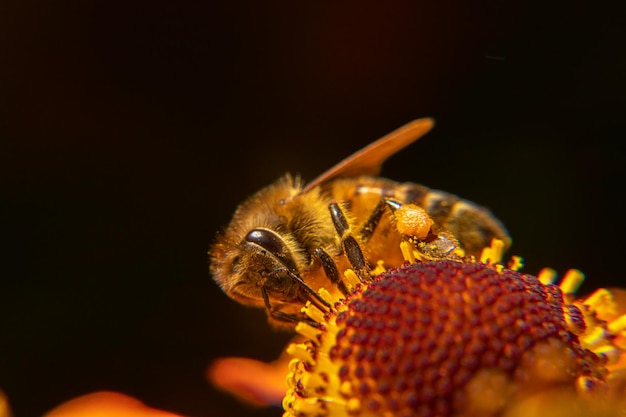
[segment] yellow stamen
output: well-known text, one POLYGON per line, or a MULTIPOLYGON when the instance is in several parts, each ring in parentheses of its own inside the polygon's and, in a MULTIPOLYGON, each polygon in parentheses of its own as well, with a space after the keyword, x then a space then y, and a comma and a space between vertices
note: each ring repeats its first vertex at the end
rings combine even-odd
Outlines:
MULTIPOLYGON (((300 344, 292 343, 287 347, 286 352, 290 355, 299 360, 306 363, 313 363, 314 360, 308 348, 305 344, 300 344)), ((291 367, 293 361, 289 363, 291 367)))
POLYGON ((569 269, 566 273, 561 282, 559 286, 564 294, 574 294, 578 289, 584 280, 585 276, 582 272, 576 269, 569 269))
POLYGON ((544 285, 549 285, 554 283, 556 279, 557 275, 556 271, 554 269, 550 268, 544 268, 539 271, 539 272, 537 276, 538 280, 544 285))
POLYGON ((404 259, 410 263, 415 263, 416 259, 414 253, 414 251, 412 246, 409 242, 405 241, 404 241, 400 243, 400 245, 401 251, 404 259))
POLYGON ((620 332, 624 330, 626 330, 626 314, 608 323, 607 328, 610 333, 614 335, 616 335, 620 332))
POLYGON ((323 322, 324 318, 324 312, 320 311, 317 307, 309 302, 308 301, 304 307, 302 307, 301 312, 305 314, 310 318, 316 322, 319 323, 323 322))
POLYGON ((300 334, 306 337, 307 339, 314 340, 320 335, 321 331, 311 326, 305 322, 299 322, 296 326, 295 331, 300 334))
MULTIPOLYGON (((289 398, 288 404, 283 404, 284 409, 288 410, 289 409, 293 410, 292 414, 297 415, 317 415, 320 409, 320 405, 317 398, 297 398, 297 401, 290 401, 293 399, 289 398)), ((284 399, 287 400, 287 397, 284 399)))
POLYGON ((346 278, 345 282, 349 290, 351 290, 355 289, 357 285, 361 282, 359 278, 356 274, 352 269, 347 269, 344 273, 344 277, 346 278))
POLYGON ((611 292, 607 289, 601 288, 592 293, 583 303, 590 310, 595 312, 598 318, 603 319, 615 317, 617 314, 617 305, 611 292))
POLYGON ((606 331, 601 327, 595 327, 592 331, 587 333, 583 338, 582 341, 585 346, 590 349, 600 346, 605 344, 606 340, 606 331))
POLYGON ((326 387, 326 383, 321 375, 314 373, 307 373, 302 376, 301 380, 303 385, 307 387, 307 390, 318 391, 326 387))
POLYGON ((339 302, 340 298, 332 294, 327 290, 324 288, 320 288, 318 292, 319 295, 326 301, 330 304, 333 305, 338 302, 339 302))
POLYGON ((588 306, 591 310, 597 310, 600 306, 608 303, 612 303, 612 296, 610 292, 606 289, 600 288, 593 293, 585 299, 584 304, 588 306))
POLYGON ((375 276, 379 275, 387 271, 384 265, 384 261, 382 260, 378 260, 376 266, 371 272, 372 275, 375 276))
POLYGON ((328 412, 328 416, 339 417, 346 417, 348 416, 346 408, 346 403, 343 401, 339 401, 335 398, 330 398, 328 399, 324 399, 324 405, 328 412))
POLYGON ((521 269, 524 265, 523 258, 519 256, 512 256, 511 259, 507 265, 508 269, 514 270, 517 271, 521 269))
POLYGON ((480 261, 484 263, 494 264, 499 262, 502 260, 502 256, 504 248, 504 243, 502 240, 494 238, 491 243, 490 247, 484 248, 483 249, 480 257, 480 261))

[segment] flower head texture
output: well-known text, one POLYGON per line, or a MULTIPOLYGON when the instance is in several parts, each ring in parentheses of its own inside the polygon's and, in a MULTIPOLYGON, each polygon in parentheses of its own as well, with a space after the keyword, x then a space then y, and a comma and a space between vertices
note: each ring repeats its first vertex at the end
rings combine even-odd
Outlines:
POLYGON ((309 305, 305 311, 319 326, 300 324, 297 330, 308 338, 307 342, 289 345, 288 351, 293 356, 287 380, 290 388, 283 402, 286 416, 509 416, 536 415, 617 416, 626 414, 626 332, 626 316, 621 315, 610 291, 601 289, 584 299, 577 300, 573 294, 583 277, 578 271, 569 271, 558 286, 552 283, 554 276, 547 269, 535 277, 489 262, 436 261, 410 264, 384 272, 368 284, 358 286, 347 299, 336 299, 326 294, 334 307, 326 312, 309 305))

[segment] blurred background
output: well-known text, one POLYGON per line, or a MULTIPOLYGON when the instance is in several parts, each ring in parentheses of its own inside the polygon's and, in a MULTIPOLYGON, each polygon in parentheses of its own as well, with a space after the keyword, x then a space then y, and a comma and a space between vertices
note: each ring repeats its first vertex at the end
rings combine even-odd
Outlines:
POLYGON ((37 416, 71 397, 102 389, 121 391, 152 406, 191 416, 279 416, 280 409, 253 410, 211 387, 203 375, 208 363, 220 356, 245 356, 269 361, 276 358, 290 336, 270 330, 264 312, 241 307, 221 293, 208 274, 206 249, 242 199, 289 171, 310 179, 359 148, 415 118, 430 116, 438 121, 434 131, 387 162, 382 175, 401 181, 412 181, 451 192, 489 207, 507 226, 515 241, 509 254, 523 255, 528 274, 550 265, 561 274, 573 266, 588 274, 582 293, 600 286, 626 285, 622 268, 624 223, 624 120, 626 89, 625 18, 607 4, 577 1, 441 2, 396 1, 385 7, 364 2, 320 2, 88 1, 0 2, 0 175, 4 247, 0 291, 0 387, 7 392, 16 416, 37 416))

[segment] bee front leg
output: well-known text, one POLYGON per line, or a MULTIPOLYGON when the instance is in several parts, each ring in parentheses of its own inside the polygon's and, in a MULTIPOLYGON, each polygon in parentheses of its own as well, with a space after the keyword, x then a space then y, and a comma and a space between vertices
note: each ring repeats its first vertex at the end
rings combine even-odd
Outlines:
MULTIPOLYGON (((288 269, 283 267, 279 267, 273 272, 276 274, 284 274, 286 275, 300 286, 304 293, 306 299, 323 311, 331 308, 331 304, 327 301, 316 291, 303 280, 299 275, 294 273, 288 269)), ((262 287, 263 290, 266 291, 266 287, 262 287)))
POLYGON ((366 222, 362 227, 360 232, 361 240, 366 243, 368 242, 375 230, 382 216, 385 211, 388 204, 386 199, 381 199, 377 204, 366 222))
POLYGON ((336 264, 330 255, 321 248, 319 248, 314 251, 314 255, 319 259, 324 270, 325 274, 330 280, 333 283, 337 286, 344 296, 348 296, 350 292, 349 291, 346 285, 342 280, 338 269, 336 264))
POLYGON ((357 241, 351 233, 349 224, 339 205, 335 203, 331 203, 329 206, 331 217, 336 230, 340 237, 344 252, 352 268, 362 282, 370 280, 369 269, 367 265, 362 251, 357 241))
POLYGON ((410 203, 404 204, 388 199, 387 198, 386 203, 391 210, 395 219, 395 225, 397 230, 412 244, 419 254, 418 258, 423 261, 441 260, 445 259, 452 260, 459 260, 463 252, 460 248, 458 240, 452 233, 438 228, 434 229, 435 223, 428 213, 421 207, 410 203))
POLYGON ((299 316, 286 313, 275 309, 271 305, 268 293, 266 287, 261 287, 261 291, 264 302, 267 312, 271 318, 281 322, 287 323, 296 324, 300 322, 304 322, 308 324, 313 327, 319 328, 320 324, 314 321, 303 316, 299 316))

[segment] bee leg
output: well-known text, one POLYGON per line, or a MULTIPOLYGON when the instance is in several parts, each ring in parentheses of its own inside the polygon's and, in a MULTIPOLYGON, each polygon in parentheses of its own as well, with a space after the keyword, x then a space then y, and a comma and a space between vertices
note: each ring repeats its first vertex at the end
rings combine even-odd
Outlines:
POLYGON ((341 279, 339 271, 336 265, 331 256, 322 249, 319 248, 314 251, 314 255, 319 259, 326 275, 338 288, 342 293, 345 296, 349 295, 349 291, 346 285, 341 279))
POLYGON ((320 326, 320 324, 310 319, 305 318, 302 316, 298 316, 282 312, 274 309, 271 305, 268 293, 266 287, 261 287, 261 291, 262 295, 265 305, 267 311, 270 316, 278 321, 290 323, 295 323, 304 322, 311 326, 316 328, 320 326))
POLYGON ((381 201, 383 201, 384 205, 390 208, 392 212, 394 212, 403 206, 402 205, 402 204, 394 200, 389 199, 385 199, 381 201))
POLYGON ((393 213, 403 205, 391 199, 386 198, 382 198, 377 204, 373 210, 370 216, 366 222, 361 229, 360 234, 361 240, 366 243, 370 239, 376 228, 383 214, 387 208, 393 213))
POLYGON ((369 271, 363 253, 357 241, 350 233, 350 228, 347 220, 338 204, 332 202, 329 206, 331 217, 336 230, 341 239, 343 249, 352 268, 362 282, 370 280, 369 271))
POLYGON ((321 310, 326 310, 332 307, 330 303, 321 297, 321 295, 317 292, 304 281, 300 276, 285 268, 279 268, 274 271, 278 274, 286 274, 292 279, 299 284, 304 291, 309 301, 314 304, 321 310))
POLYGON ((387 206, 387 200, 381 199, 375 207, 370 216, 366 222, 361 229, 360 234, 361 239, 364 243, 368 242, 375 230, 387 206))
POLYGON ((409 237, 408 240, 419 253, 421 260, 459 260, 461 257, 458 252, 462 252, 458 239, 450 232, 443 230, 433 231, 432 226, 434 223, 431 217, 422 208, 416 207, 411 204, 404 205, 398 202, 389 199, 385 201, 396 219, 398 231, 409 237), (402 208, 406 209, 400 216, 399 213, 402 208))

